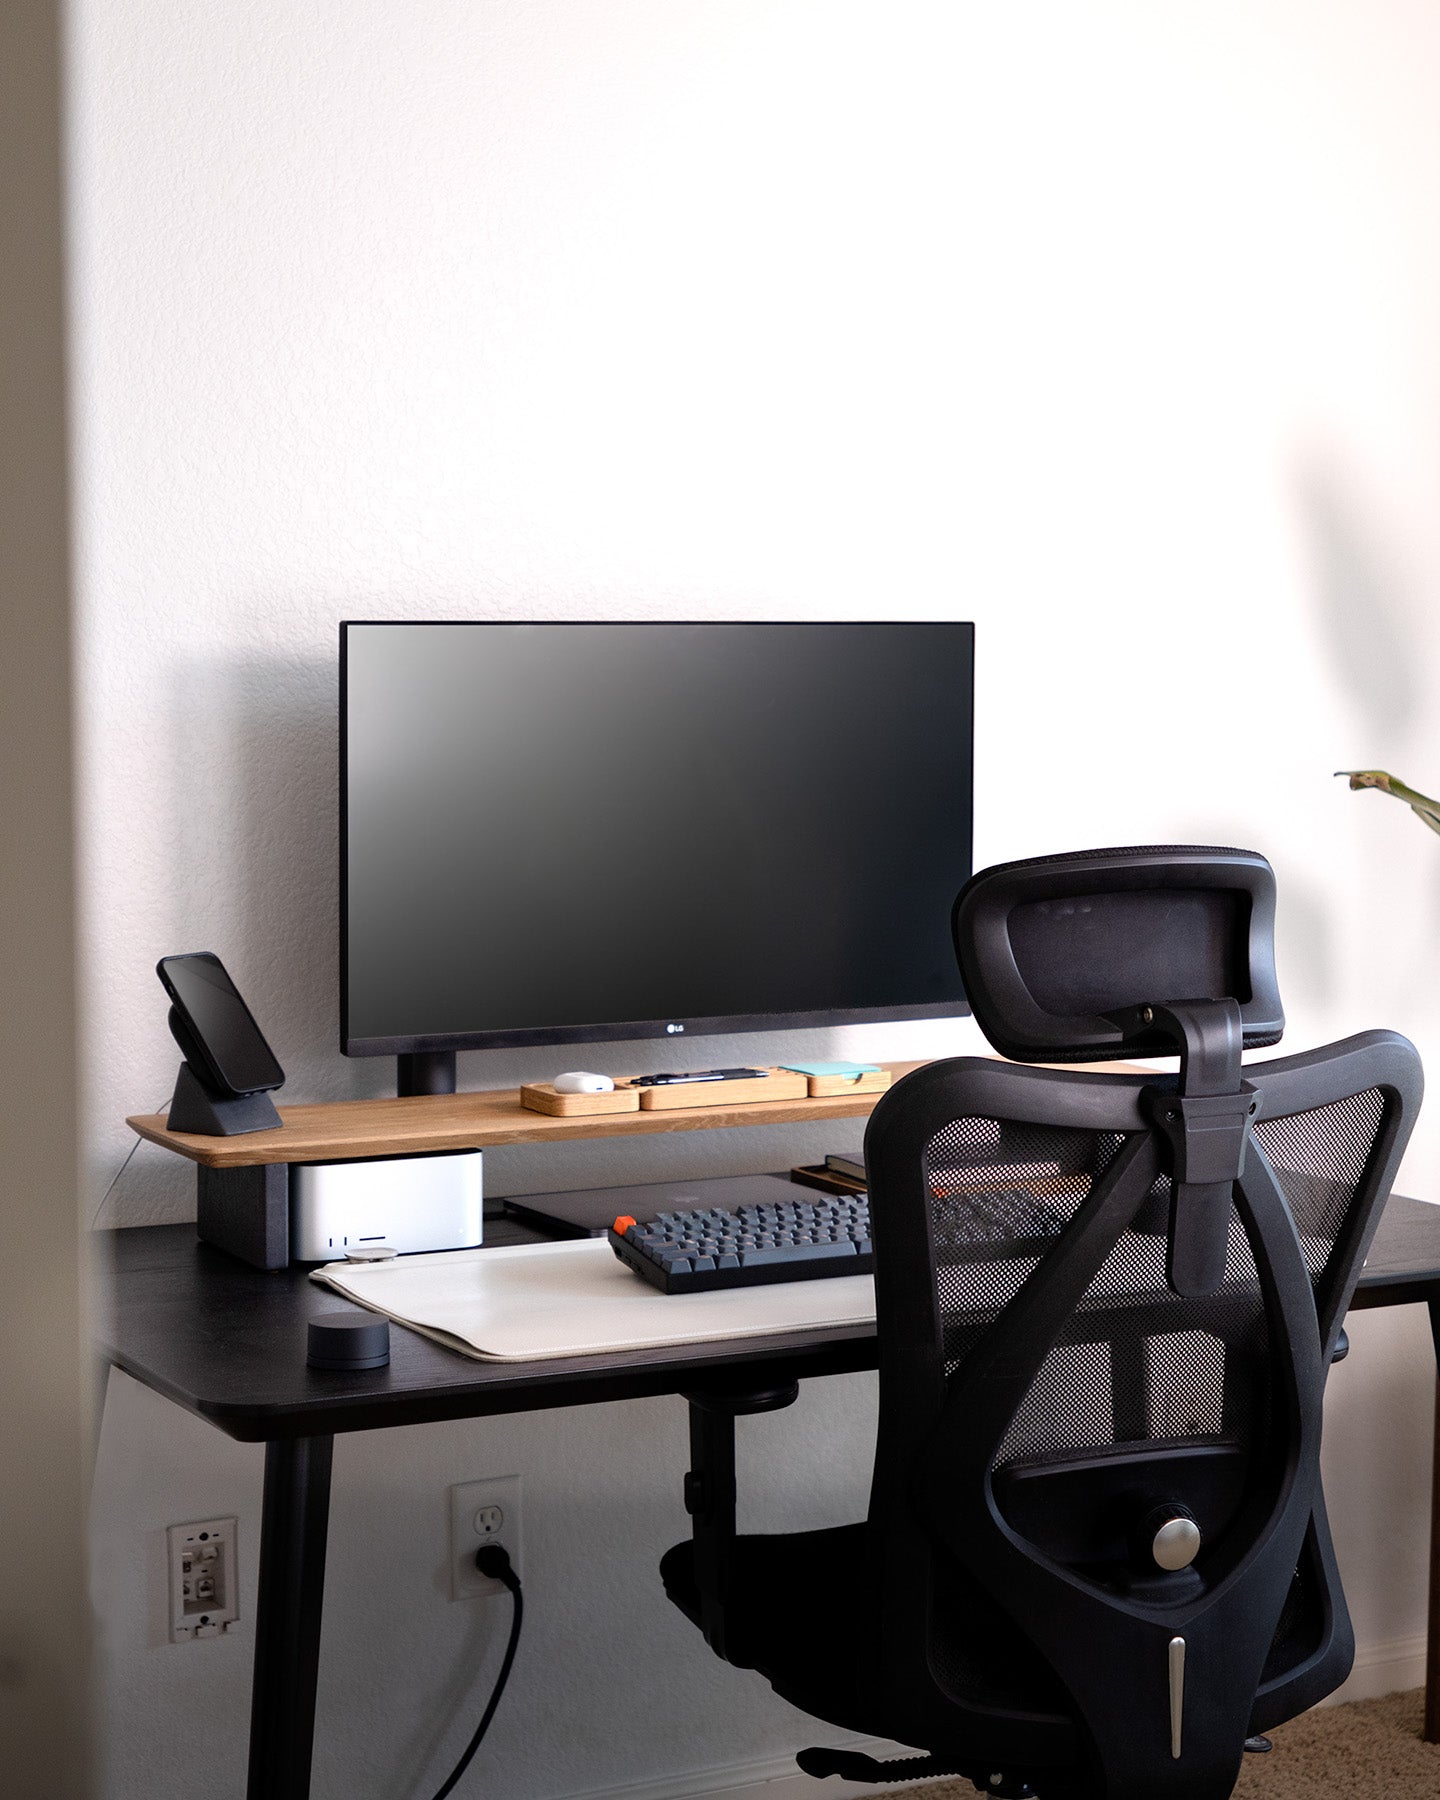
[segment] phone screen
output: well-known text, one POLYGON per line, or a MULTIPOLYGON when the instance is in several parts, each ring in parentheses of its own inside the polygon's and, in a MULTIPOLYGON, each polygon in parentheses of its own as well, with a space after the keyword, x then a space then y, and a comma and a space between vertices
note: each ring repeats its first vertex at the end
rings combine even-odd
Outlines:
POLYGON ((232 1092, 245 1094, 281 1086, 285 1075, 255 1021, 218 958, 207 952, 162 958, 157 969, 178 1010, 215 1065, 215 1071, 232 1092))

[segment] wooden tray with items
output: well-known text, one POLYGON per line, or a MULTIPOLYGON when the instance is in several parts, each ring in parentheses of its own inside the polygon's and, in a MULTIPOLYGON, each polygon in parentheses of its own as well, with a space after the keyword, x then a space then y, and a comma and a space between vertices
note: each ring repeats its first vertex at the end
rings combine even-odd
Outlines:
POLYGON ((603 1092, 559 1093, 550 1082, 523 1084, 519 1091, 520 1104, 529 1110, 554 1117, 577 1117, 636 1112, 640 1105, 638 1090, 619 1086, 603 1092))
POLYGON ((828 1097, 846 1094, 863 1094, 883 1092, 891 1086, 891 1074, 888 1069, 878 1068, 852 1074, 806 1074, 809 1097, 828 1097))
POLYGON ((756 1102, 807 1098, 807 1081, 804 1075, 778 1068, 770 1068, 760 1077, 678 1083, 636 1088, 617 1080, 616 1091, 638 1094, 641 1111, 660 1111, 716 1109, 756 1102))

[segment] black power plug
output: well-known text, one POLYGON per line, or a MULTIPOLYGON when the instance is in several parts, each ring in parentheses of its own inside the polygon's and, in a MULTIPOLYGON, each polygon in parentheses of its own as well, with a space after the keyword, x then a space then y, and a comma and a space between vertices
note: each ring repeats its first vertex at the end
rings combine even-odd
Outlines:
POLYGON ((514 1660, 522 1626, 524 1605, 520 1579, 513 1568, 507 1551, 500 1544, 488 1543, 480 1547, 475 1553, 475 1566, 480 1573, 503 1584, 511 1595, 513 1608, 510 1631, 500 1670, 493 1690, 477 1729, 452 1772, 437 1792, 434 1800, 445 1800, 463 1776, 486 1733, 505 1689, 514 1660))
POLYGON ((519 1588, 519 1579, 512 1567, 508 1553, 501 1544, 488 1543, 479 1547, 475 1554, 475 1565, 478 1571, 489 1579, 501 1580, 513 1593, 519 1588))

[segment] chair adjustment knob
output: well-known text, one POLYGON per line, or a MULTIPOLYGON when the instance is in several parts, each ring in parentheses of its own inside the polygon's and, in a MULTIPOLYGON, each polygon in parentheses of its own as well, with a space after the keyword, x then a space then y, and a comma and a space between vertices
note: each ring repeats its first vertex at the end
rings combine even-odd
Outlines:
POLYGON ((1157 1566, 1168 1571, 1177 1571, 1188 1567, 1194 1560, 1201 1546, 1201 1533, 1194 1519, 1186 1513, 1172 1513, 1155 1528, 1150 1543, 1150 1553, 1157 1566))

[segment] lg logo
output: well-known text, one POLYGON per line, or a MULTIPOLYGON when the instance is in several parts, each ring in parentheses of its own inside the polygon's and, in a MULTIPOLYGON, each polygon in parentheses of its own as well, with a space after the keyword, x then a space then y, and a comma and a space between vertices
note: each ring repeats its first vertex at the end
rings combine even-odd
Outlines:
POLYGON ((666 1027, 666 1031, 668 1035, 682 1034, 685 1029, 683 1023, 667 1023, 666 1027))

